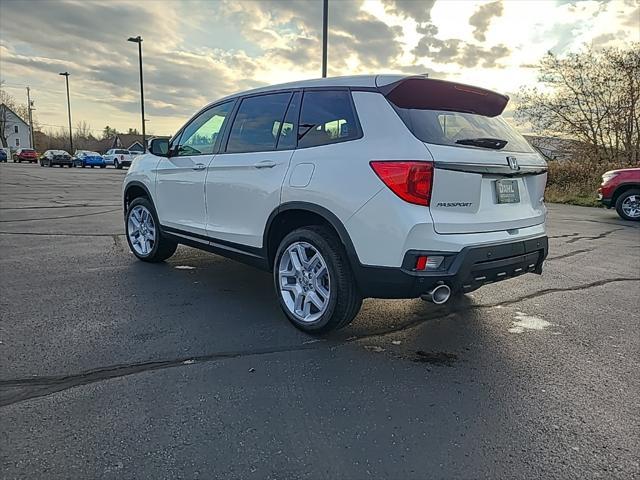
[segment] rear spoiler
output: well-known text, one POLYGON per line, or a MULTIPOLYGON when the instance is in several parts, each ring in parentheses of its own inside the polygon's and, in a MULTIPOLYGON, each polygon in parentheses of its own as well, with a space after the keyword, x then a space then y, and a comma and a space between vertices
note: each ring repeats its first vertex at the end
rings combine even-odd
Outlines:
POLYGON ((431 79, 421 76, 414 76, 405 78, 383 86, 378 87, 379 91, 393 104, 399 108, 453 111, 483 115, 489 117, 494 117, 501 114, 509 101, 509 97, 492 91, 473 86, 441 80, 431 79))

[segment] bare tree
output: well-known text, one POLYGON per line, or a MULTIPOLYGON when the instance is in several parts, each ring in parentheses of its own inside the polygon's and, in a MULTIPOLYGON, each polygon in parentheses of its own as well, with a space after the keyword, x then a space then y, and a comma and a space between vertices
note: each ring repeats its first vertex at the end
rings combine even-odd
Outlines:
POLYGON ((632 43, 628 49, 608 48, 597 50, 586 46, 583 51, 562 57, 549 53, 539 63, 539 80, 543 86, 531 88, 523 87, 519 93, 520 101, 516 108, 515 116, 518 121, 530 123, 537 134, 548 136, 554 136, 578 140, 587 149, 583 153, 600 162, 615 161, 629 163, 640 163, 640 43, 632 43))

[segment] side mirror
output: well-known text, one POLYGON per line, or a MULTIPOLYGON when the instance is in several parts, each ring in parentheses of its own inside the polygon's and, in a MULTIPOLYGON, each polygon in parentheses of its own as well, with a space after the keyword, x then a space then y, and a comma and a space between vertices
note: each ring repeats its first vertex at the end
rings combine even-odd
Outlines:
POLYGON ((169 144, 169 140, 166 138, 153 138, 149 143, 149 152, 157 156, 164 157, 168 157, 169 144))

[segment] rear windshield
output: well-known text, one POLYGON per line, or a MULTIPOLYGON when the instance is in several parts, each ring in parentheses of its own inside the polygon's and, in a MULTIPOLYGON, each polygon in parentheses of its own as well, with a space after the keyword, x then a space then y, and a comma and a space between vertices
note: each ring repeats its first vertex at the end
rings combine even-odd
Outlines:
POLYGON ((533 150, 526 140, 500 117, 489 117, 477 114, 440 110, 416 109, 395 107, 403 121, 415 136, 423 142, 435 144, 468 148, 489 148, 515 152, 532 152, 533 150), (492 147, 482 146, 487 143, 492 147))
POLYGON ((386 86, 381 87, 381 91, 394 107, 412 133, 423 142, 442 145, 470 148, 478 148, 517 152, 532 152, 531 148, 524 138, 499 117, 510 100, 507 96, 482 88, 446 81, 421 77, 410 77, 386 86))

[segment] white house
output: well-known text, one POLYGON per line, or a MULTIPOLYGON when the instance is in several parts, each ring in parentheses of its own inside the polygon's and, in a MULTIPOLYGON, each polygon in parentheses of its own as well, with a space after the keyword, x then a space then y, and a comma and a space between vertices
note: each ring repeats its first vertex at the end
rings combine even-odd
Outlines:
POLYGON ((0 139, 1 147, 8 147, 12 149, 23 148, 32 148, 31 141, 31 137, 29 125, 14 112, 4 104, 0 104, 0 139))

